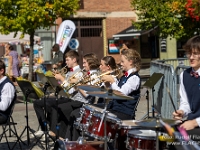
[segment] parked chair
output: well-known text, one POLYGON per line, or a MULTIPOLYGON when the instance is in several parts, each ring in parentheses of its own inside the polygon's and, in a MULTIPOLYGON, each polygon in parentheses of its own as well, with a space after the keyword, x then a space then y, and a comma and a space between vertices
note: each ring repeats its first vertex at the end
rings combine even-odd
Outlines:
POLYGON ((4 124, 0 124, 1 127, 2 125, 2 129, 3 131, 0 135, 0 143, 3 137, 5 137, 7 145, 9 149, 13 149, 14 147, 14 146, 11 148, 8 141, 8 137, 6 133, 9 131, 9 137, 13 136, 11 134, 11 133, 15 134, 13 135, 17 137, 17 141, 20 141, 18 142, 21 150, 22 148, 20 142, 21 141, 23 140, 19 139, 19 138, 16 128, 17 123, 15 123, 13 118, 12 115, 14 108, 16 102, 17 96, 15 96, 10 106, 9 105, 9 109, 11 109, 11 110, 6 122, 4 124))

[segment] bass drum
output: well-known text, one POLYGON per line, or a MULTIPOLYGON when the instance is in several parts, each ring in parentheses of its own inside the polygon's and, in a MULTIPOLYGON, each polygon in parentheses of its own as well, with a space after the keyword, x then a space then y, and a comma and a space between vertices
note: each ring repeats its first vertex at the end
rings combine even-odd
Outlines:
POLYGON ((104 142, 96 142, 92 141, 92 142, 87 141, 87 143, 82 144, 78 144, 77 141, 69 141, 57 140, 54 146, 54 150, 103 150, 103 148, 102 143, 104 142))

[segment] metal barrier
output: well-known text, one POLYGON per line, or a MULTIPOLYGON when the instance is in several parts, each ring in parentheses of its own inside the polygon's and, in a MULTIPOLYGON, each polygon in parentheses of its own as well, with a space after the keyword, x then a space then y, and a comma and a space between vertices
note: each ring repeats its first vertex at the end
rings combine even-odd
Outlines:
POLYGON ((170 100, 169 94, 168 94, 166 86, 166 83, 169 89, 174 103, 176 108, 178 108, 177 94, 177 90, 176 83, 177 83, 176 79, 177 79, 175 74, 174 73, 174 67, 171 65, 157 61, 152 61, 150 64, 150 75, 151 75, 155 72, 164 74, 164 75, 158 82, 154 87, 154 92, 152 92, 152 98, 154 98, 154 102, 155 108, 161 114, 163 118, 172 118, 172 114, 174 111, 174 109, 170 100))
POLYGON ((167 118, 172 118, 172 114, 174 111, 174 109, 170 100, 170 98, 166 88, 166 82, 170 91, 173 101, 175 105, 176 109, 178 109, 178 105, 180 100, 180 97, 178 93, 179 85, 179 77, 181 72, 190 67, 189 65, 189 61, 184 58, 179 58, 179 59, 159 60, 152 61, 150 64, 150 75, 151 75, 155 72, 164 74, 163 78, 159 80, 157 84, 154 87, 154 92, 152 92, 152 98, 154 98, 155 108, 160 114, 161 112, 162 117, 167 118), (183 64, 187 64, 188 65, 183 65, 183 64))
POLYGON ((178 59, 173 59, 161 60, 157 60, 157 62, 159 62, 171 65, 175 68, 178 66, 185 65, 185 66, 189 66, 189 60, 186 58, 176 58, 178 59))

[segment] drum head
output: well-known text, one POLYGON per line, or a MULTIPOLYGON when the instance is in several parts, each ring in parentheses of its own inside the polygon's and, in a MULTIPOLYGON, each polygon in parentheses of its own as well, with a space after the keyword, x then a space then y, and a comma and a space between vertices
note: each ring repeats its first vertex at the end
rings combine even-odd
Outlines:
POLYGON ((86 105, 83 105, 84 108, 93 112, 95 111, 96 112, 101 112, 102 114, 103 110, 103 109, 100 108, 92 105, 84 104, 86 105))
POLYGON ((140 128, 142 128, 140 126, 136 125, 136 122, 139 122, 136 120, 122 120, 121 128, 129 129, 140 128))
POLYGON ((131 130, 128 132, 128 136, 131 137, 135 138, 150 139, 155 140, 156 138, 156 132, 152 130, 131 130))

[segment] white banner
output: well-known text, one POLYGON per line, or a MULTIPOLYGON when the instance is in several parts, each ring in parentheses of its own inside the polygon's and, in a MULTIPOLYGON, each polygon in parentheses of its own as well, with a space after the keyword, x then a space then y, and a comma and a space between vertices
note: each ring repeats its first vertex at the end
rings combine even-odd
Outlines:
POLYGON ((64 20, 66 21, 63 21, 60 25, 57 36, 56 43, 60 45, 60 52, 61 50, 64 54, 66 47, 67 47, 72 36, 76 28, 74 23, 73 22, 69 20, 64 20))

